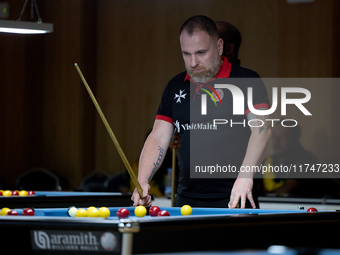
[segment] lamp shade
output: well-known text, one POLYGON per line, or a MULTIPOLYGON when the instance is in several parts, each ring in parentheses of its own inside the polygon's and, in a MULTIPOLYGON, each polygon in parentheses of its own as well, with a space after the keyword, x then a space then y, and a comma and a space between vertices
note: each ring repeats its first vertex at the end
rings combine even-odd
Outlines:
POLYGON ((38 34, 49 33, 53 32, 53 25, 52 23, 32 22, 16 21, 4 20, 0 20, 0 32, 12 33, 23 34, 38 34))

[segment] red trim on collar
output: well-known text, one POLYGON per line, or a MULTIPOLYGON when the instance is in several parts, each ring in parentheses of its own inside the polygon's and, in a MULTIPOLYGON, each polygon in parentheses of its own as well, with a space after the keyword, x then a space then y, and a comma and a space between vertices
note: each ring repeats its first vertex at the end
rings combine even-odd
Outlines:
MULTIPOLYGON (((223 63, 220 70, 216 76, 214 77, 217 78, 229 78, 230 73, 231 69, 231 62, 230 64, 226 57, 222 56, 221 56, 223 63)), ((189 77, 188 73, 187 73, 184 80, 185 82, 188 78, 190 81, 190 75, 189 77)))

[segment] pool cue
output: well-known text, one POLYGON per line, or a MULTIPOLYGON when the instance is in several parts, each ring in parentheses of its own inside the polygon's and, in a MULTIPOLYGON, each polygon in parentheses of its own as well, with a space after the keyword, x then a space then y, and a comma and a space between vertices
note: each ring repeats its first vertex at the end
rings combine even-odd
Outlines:
POLYGON ((175 206, 174 205, 175 193, 175 181, 176 177, 175 179, 176 163, 176 149, 172 149, 172 185, 171 202, 171 207, 175 206))
MULTIPOLYGON (((172 184, 171 203, 171 207, 175 206, 174 205, 175 196, 175 192, 176 174, 176 161, 177 151, 176 149, 172 149, 172 184)), ((173 135, 172 140, 174 140, 174 136, 178 134, 178 133, 175 128, 173 135)))
POLYGON ((133 182, 136 187, 139 194, 142 199, 143 197, 143 191, 137 179, 135 174, 132 169, 122 149, 112 130, 109 125, 109 124, 100 107, 88 84, 85 79, 77 63, 74 64, 78 72, 81 79, 82 79, 83 83, 89 94, 101 118, 113 142, 125 166, 133 182))

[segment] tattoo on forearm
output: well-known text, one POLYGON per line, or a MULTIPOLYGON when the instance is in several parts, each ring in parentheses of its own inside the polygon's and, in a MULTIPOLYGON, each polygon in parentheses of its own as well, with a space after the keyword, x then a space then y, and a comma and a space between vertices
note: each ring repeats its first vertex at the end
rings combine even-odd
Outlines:
MULTIPOLYGON (((253 121, 252 124, 254 126, 258 125, 259 127, 259 134, 265 130, 266 128, 270 126, 270 123, 267 121, 265 120, 269 118, 269 116, 256 115, 251 112, 247 115, 247 117, 248 121, 253 120, 259 120, 257 122, 253 121), (263 121, 260 121, 261 120, 263 121)), ((253 131, 254 127, 252 127, 251 126, 251 131, 253 131)))
POLYGON ((164 156, 164 151, 159 145, 158 148, 159 153, 156 163, 153 163, 154 167, 152 170, 151 175, 149 177, 148 181, 150 182, 153 176, 159 167, 161 163, 164 156))

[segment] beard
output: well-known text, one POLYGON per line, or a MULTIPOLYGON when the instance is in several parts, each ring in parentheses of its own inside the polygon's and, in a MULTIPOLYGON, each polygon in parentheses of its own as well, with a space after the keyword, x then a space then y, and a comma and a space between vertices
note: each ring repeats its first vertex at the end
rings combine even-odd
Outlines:
POLYGON ((205 83, 211 80, 216 76, 220 69, 222 65, 220 59, 219 59, 212 63, 212 64, 211 68, 207 69, 204 67, 187 68, 187 72, 191 78, 192 79, 196 82, 201 83, 205 83), (193 72, 196 70, 202 70, 199 72, 193 72))

